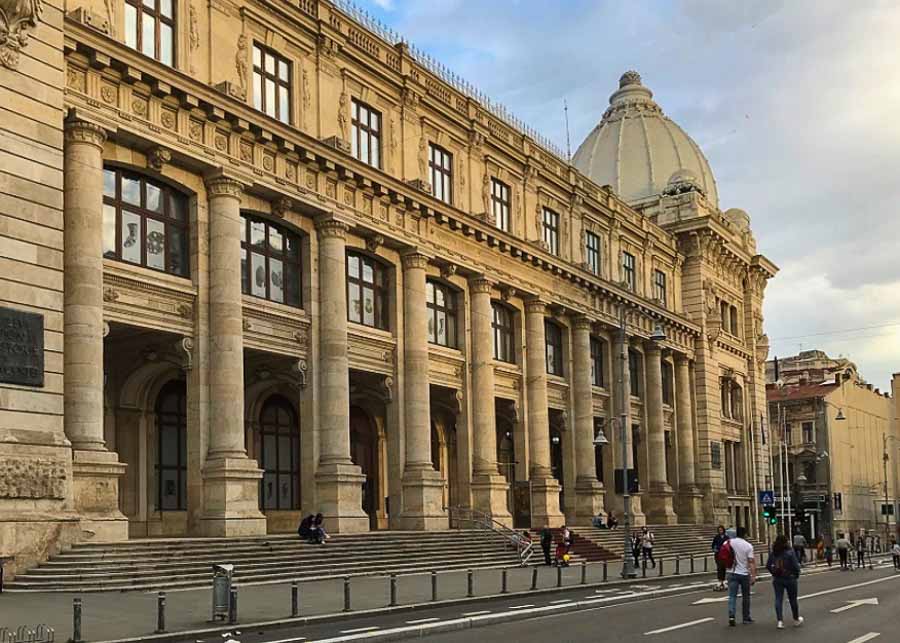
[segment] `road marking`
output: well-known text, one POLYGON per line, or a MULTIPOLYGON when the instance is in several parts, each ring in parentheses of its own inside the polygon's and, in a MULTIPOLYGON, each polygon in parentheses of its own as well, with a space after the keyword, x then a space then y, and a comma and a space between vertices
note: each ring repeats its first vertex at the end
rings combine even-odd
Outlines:
POLYGON ((705 618, 669 627, 645 632, 644 635, 652 635, 664 633, 681 629, 713 621, 716 619, 709 617, 705 618))
POLYGON ((797 600, 802 600, 806 599, 843 591, 880 583, 893 580, 900 578, 900 576, 886 576, 879 579, 869 581, 822 591, 816 593, 800 596, 797 600))
POLYGON ((370 626, 368 627, 358 628, 347 630, 340 631, 341 634, 352 634, 356 633, 367 632, 380 629, 380 626, 370 626))
POLYGON ((854 639, 847 643, 864 643, 880 636, 880 633, 870 632, 870 633, 854 639))
POLYGON ((306 637, 294 637, 296 638, 279 639, 281 640, 268 641, 264 643, 292 643, 306 640, 306 637))
POLYGON ((437 617, 432 617, 430 618, 426 618, 406 621, 407 624, 412 625, 430 622, 438 621, 441 619, 437 617))
MULTIPOLYGON (((702 605, 706 604, 723 602, 727 602, 729 597, 724 595, 723 597, 711 598, 704 598, 696 601, 691 605, 702 605)), ((750 591, 751 596, 755 595, 755 592, 750 591)))
POLYGON ((567 603, 572 602, 572 599, 562 599, 558 600, 550 601, 550 604, 556 604, 567 603))
POLYGON ((466 617, 478 616, 488 614, 491 612, 488 610, 481 610, 483 611, 478 611, 468 612, 462 613, 461 616, 466 617))
POLYGON ((871 598, 867 599, 863 599, 847 601, 847 605, 834 609, 830 610, 831 613, 836 614, 864 605, 878 605, 879 603, 878 598, 871 598))
POLYGON ((508 609, 513 610, 531 608, 536 607, 532 604, 525 604, 527 605, 509 606, 508 609))

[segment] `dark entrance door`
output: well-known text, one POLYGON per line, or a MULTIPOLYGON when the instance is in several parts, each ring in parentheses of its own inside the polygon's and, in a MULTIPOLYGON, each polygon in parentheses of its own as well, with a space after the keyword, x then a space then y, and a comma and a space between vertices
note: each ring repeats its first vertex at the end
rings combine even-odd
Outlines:
POLYGON ((354 463, 362 469, 362 473, 366 476, 362 491, 362 508, 368 514, 370 521, 370 529, 374 530, 378 528, 378 501, 380 496, 378 468, 379 458, 378 454, 376 429, 374 423, 365 411, 357 407, 350 407, 350 428, 351 456, 354 463))

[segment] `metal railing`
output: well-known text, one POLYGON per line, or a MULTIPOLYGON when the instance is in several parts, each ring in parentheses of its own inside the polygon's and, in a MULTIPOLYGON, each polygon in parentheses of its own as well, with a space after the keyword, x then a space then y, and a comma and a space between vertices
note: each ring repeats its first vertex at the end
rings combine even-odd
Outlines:
POLYGON ((0 627, 0 643, 53 643, 55 635, 54 629, 44 624, 40 624, 33 628, 26 626, 21 626, 14 630, 4 627, 0 627))
POLYGON ((506 539, 508 543, 516 549, 521 565, 527 565, 534 553, 533 543, 512 529, 495 520, 492 516, 480 511, 466 507, 449 507, 450 523, 458 528, 464 523, 471 524, 478 528, 490 530, 506 539))

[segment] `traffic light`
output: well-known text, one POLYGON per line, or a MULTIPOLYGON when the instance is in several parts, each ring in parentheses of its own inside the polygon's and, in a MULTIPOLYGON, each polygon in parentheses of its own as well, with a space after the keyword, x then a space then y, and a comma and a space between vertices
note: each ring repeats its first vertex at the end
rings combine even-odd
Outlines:
POLYGON ((770 505, 763 506, 763 516, 767 523, 771 525, 777 525, 778 519, 774 507, 770 505))

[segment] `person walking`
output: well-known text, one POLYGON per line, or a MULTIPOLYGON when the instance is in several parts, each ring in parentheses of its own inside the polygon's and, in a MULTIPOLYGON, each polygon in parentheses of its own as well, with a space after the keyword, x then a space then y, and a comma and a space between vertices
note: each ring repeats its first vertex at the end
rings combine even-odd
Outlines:
POLYGON ((733 527, 725 531, 729 539, 727 544, 720 548, 719 557, 723 559, 728 569, 728 610, 729 626, 735 626, 736 604, 738 589, 742 596, 742 621, 745 626, 754 622, 751 616, 751 586, 755 584, 757 571, 752 544, 744 539, 745 530, 741 527, 736 531, 733 527))
POLYGON ((842 532, 838 532, 838 538, 835 544, 838 552, 842 572, 849 570, 849 554, 851 547, 851 543, 842 532))
POLYGON ((655 568, 655 561, 653 555, 654 535, 645 525, 642 529, 641 540, 641 544, 643 555, 643 559, 645 562, 649 559, 652 567, 655 568))
POLYGON ((857 538, 856 548, 857 560, 857 564, 856 569, 865 568, 865 562, 867 549, 866 546, 866 538, 863 534, 857 538))
POLYGON ((787 592, 795 627, 801 626, 805 621, 799 613, 798 594, 798 579, 801 572, 801 567, 794 551, 789 547, 786 536, 780 534, 775 541, 765 566, 772 576, 773 587, 775 596, 775 608, 777 623, 777 629, 784 629, 783 608, 783 601, 784 593, 787 592))
POLYGON ((727 588, 725 587, 726 569, 724 563, 719 561, 717 554, 724 543, 728 541, 724 525, 719 525, 717 529, 717 533, 713 539, 711 548, 714 553, 715 560, 717 571, 717 580, 718 584, 714 587, 714 591, 723 591, 727 588))
POLYGON ((634 565, 635 569, 640 568, 641 542, 641 538, 637 532, 632 533, 631 542, 632 554, 634 561, 634 565))
POLYGON ((550 553, 553 540, 552 532, 548 526, 544 526, 540 533, 540 542, 546 566, 552 565, 550 553))
POLYGON ((829 568, 832 566, 833 560, 833 547, 829 536, 828 540, 825 544, 824 549, 824 556, 829 568))
POLYGON ((807 542, 803 534, 797 531, 793 537, 793 548, 798 562, 801 564, 805 561, 805 550, 807 546, 807 542))
POLYGON ((895 570, 900 571, 900 543, 897 542, 896 537, 892 537, 891 542, 891 550, 892 559, 895 570))

